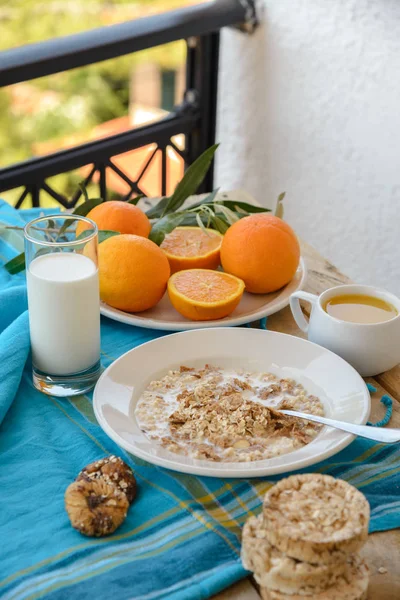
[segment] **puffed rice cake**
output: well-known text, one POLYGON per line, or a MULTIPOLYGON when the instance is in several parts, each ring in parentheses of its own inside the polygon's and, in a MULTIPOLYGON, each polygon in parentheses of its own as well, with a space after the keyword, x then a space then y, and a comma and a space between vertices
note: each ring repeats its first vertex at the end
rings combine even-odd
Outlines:
POLYGON ((265 587, 288 594, 312 595, 320 592, 334 584, 340 576, 350 572, 353 562, 352 558, 345 562, 334 563, 329 565, 313 564, 296 560, 287 556, 268 542, 266 538, 266 533, 263 523, 263 514, 248 519, 243 529, 241 557, 243 565, 248 570, 253 572, 257 582, 261 587, 265 587))
POLYGON ((280 481, 268 491, 264 498, 263 511, 263 519, 266 539, 271 545, 292 558, 309 563, 326 565, 346 561, 349 555, 358 552, 367 540, 370 509, 365 496, 345 481, 321 474, 302 474, 291 476, 280 481))
POLYGON ((262 600, 306 600, 309 598, 313 600, 367 600, 369 577, 369 571, 367 565, 360 560, 355 562, 350 571, 346 576, 340 576, 334 584, 325 590, 307 595, 293 594, 287 594, 262 587, 260 589, 262 600))

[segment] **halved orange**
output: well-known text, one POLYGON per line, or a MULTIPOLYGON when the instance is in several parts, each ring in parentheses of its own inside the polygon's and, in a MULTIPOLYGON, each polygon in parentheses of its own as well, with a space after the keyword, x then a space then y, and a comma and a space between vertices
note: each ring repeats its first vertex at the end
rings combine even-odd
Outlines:
POLYGON ((171 276, 168 282, 168 292, 171 303, 178 312, 190 320, 201 321, 220 319, 230 315, 239 303, 245 288, 244 283, 241 279, 226 273, 204 269, 189 269, 191 270, 180 271, 171 276))
POLYGON ((211 229, 204 230, 199 227, 182 226, 174 229, 171 233, 167 234, 160 247, 165 253, 169 261, 172 274, 181 270, 197 268, 212 269, 216 269, 220 263, 220 249, 223 239, 223 235, 216 231, 211 229))

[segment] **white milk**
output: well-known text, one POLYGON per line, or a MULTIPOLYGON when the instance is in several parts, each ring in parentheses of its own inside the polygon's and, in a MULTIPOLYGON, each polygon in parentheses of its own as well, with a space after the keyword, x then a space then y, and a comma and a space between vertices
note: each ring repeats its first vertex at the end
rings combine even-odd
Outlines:
POLYGON ((27 272, 29 315, 32 352, 34 366, 47 374, 58 375, 72 374, 88 369, 98 361, 100 356, 100 312, 98 270, 92 260, 80 254, 64 252, 42 255, 32 261, 27 272))

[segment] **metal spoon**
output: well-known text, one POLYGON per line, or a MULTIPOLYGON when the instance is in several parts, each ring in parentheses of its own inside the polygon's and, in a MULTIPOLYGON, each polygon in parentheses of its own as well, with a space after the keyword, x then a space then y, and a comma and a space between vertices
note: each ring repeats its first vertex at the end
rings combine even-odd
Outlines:
POLYGON ((287 415, 304 419, 314 422, 323 424, 358 436, 384 443, 391 443, 400 442, 400 429, 390 428, 378 428, 370 426, 353 424, 342 421, 327 418, 290 410, 280 410, 279 412, 287 415))

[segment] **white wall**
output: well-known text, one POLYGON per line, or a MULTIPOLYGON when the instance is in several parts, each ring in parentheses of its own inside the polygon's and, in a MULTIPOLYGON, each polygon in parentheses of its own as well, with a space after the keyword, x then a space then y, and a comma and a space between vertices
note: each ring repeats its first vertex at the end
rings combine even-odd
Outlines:
POLYGON ((381 285, 400 295, 400 0, 262 0, 265 5, 264 23, 251 38, 232 30, 223 31, 222 41, 218 131, 217 185, 227 188, 244 187, 266 206, 272 206, 279 192, 287 191, 285 218, 300 235, 356 281, 381 285))

